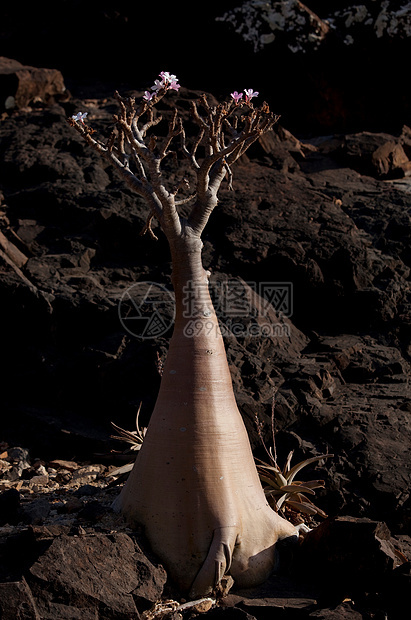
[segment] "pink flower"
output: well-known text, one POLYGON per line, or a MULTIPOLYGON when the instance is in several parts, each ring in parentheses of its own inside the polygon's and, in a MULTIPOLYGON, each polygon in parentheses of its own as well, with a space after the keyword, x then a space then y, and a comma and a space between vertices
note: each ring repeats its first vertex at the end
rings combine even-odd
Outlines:
POLYGON ((258 96, 259 94, 259 92, 258 91, 254 91, 251 89, 246 90, 246 89, 244 90, 246 101, 246 102, 250 102, 252 98, 258 96))
POLYGON ((162 71, 158 76, 163 79, 160 80, 156 79, 154 84, 150 89, 156 93, 157 93, 162 89, 168 90, 169 89, 175 90, 179 90, 180 86, 178 83, 178 80, 176 76, 167 72, 162 71))
POLYGON ((171 74, 168 72, 162 71, 159 75, 162 79, 162 86, 166 88, 166 89, 170 88, 174 90, 177 90, 181 87, 178 83, 178 79, 175 74, 171 74))
POLYGON ((153 86, 152 85, 151 90, 155 91, 156 93, 160 90, 165 86, 165 84, 164 82, 159 80, 155 80, 155 82, 153 86))
POLYGON ((87 112, 85 113, 78 112, 77 114, 72 116, 71 118, 75 121, 80 122, 84 124, 84 120, 85 120, 88 114, 87 112))
POLYGON ((162 71, 159 75, 162 79, 164 82, 168 82, 169 83, 178 81, 176 76, 167 72, 162 71))
POLYGON ((149 91, 145 91, 143 98, 144 99, 147 101, 149 101, 154 97, 154 93, 150 93, 149 91))
POLYGON ((233 91, 235 92, 231 93, 231 96, 234 100, 236 104, 238 103, 241 98, 242 100, 243 94, 241 93, 236 92, 238 91, 233 91))

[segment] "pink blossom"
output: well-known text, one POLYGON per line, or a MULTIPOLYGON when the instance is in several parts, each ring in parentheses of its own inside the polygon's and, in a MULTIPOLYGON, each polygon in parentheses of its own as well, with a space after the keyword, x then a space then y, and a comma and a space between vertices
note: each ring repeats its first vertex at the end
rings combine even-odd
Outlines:
POLYGON ((144 99, 147 101, 149 101, 154 97, 154 93, 150 93, 149 91, 145 91, 143 98, 144 99))
POLYGON ((77 114, 72 116, 71 118, 75 121, 80 122, 84 124, 84 120, 85 120, 88 114, 87 112, 85 113, 78 112, 77 114))
POLYGON ((162 89, 168 90, 169 89, 175 90, 179 90, 180 86, 178 83, 178 80, 176 76, 167 72, 162 71, 158 76, 163 79, 160 80, 156 79, 154 84, 150 89, 156 93, 157 93, 162 89))
POLYGON ((168 82, 169 83, 178 81, 176 76, 174 74, 170 74, 169 72, 162 71, 159 75, 162 79, 164 82, 168 82))
POLYGON ((160 90, 165 87, 165 83, 162 81, 156 79, 154 84, 151 88, 151 90, 155 91, 156 93, 160 90))
POLYGON ((254 91, 251 89, 246 90, 246 89, 244 90, 246 101, 246 102, 250 102, 251 99, 259 95, 259 93, 258 91, 254 91))
POLYGON ((231 96, 234 100, 236 104, 238 103, 241 98, 242 100, 243 94, 241 93, 236 92, 238 91, 233 91, 235 92, 231 93, 231 96))

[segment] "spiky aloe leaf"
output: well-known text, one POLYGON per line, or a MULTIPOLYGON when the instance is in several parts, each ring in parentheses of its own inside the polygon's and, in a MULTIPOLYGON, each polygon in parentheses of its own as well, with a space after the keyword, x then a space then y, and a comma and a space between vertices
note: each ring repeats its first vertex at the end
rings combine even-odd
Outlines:
POLYGON ((321 509, 316 506, 311 500, 311 499, 303 495, 302 497, 305 503, 309 504, 312 507, 316 509, 317 513, 318 514, 323 517, 326 518, 327 516, 327 514, 321 509))
POLYGON ((314 495, 315 495, 315 491, 310 488, 307 486, 300 485, 296 484, 293 484, 289 485, 285 485, 279 490, 284 493, 308 493, 314 495))
POLYGON ((292 482, 296 474, 303 468, 310 464, 324 459, 329 458, 335 456, 332 454, 324 454, 318 456, 312 457, 300 462, 291 468, 287 475, 287 481, 289 485, 292 482))
POLYGON ((278 489, 267 488, 267 486, 264 490, 264 491, 267 496, 271 496, 278 497, 284 495, 283 491, 282 491, 278 489))
POLYGON ((286 502, 287 498, 287 494, 282 494, 276 501, 277 511, 279 511, 284 503, 286 502))
POLYGON ((297 510, 303 511, 298 507, 299 505, 304 506, 306 514, 317 514, 325 518, 327 517, 327 514, 321 509, 314 504, 311 499, 302 494, 298 496, 292 496, 287 500, 287 504, 297 510), (315 511, 314 513, 311 511, 315 511))
POLYGON ((139 424, 139 416, 141 409, 142 403, 141 401, 136 414, 136 430, 129 431, 120 427, 113 422, 110 423, 119 434, 120 435, 111 435, 111 438, 127 442, 127 443, 131 444, 131 450, 139 450, 144 440, 147 428, 140 429, 139 424))
POLYGON ((295 485, 302 485, 311 489, 325 488, 325 481, 323 480, 319 480, 305 481, 303 482, 294 480, 293 483, 295 485))
POLYGON ((271 496, 267 496, 267 500, 269 504, 274 511, 278 513, 279 512, 279 508, 277 504, 277 502, 275 498, 271 496))
POLYGON ((287 504, 295 510, 311 516, 315 515, 319 512, 317 508, 305 502, 299 502, 291 500, 288 500, 287 504))
POLYGON ((131 444, 131 450, 139 450, 143 442, 144 437, 140 435, 137 431, 128 431, 116 425, 115 423, 111 422, 111 423, 114 428, 120 435, 111 435, 111 439, 112 438, 124 441, 131 444))
POLYGON ((142 401, 141 401, 136 414, 136 431, 138 435, 141 440, 141 442, 143 442, 147 428, 140 429, 139 422, 139 417, 142 406, 142 401))
POLYGON ((283 475, 280 470, 274 467, 267 465, 260 464, 256 466, 258 471, 259 471, 260 475, 265 475, 263 476, 270 477, 273 481, 273 486, 278 486, 280 487, 287 484, 287 479, 283 475))
POLYGON ((288 455, 288 457, 287 457, 283 471, 284 476, 286 476, 290 470, 291 466, 291 462, 294 451, 292 450, 288 455))
POLYGON ((275 478, 268 476, 264 475, 263 473, 259 473, 260 481, 269 485, 269 486, 279 490, 282 487, 277 482, 275 478))
POLYGON ((134 463, 129 463, 127 464, 122 466, 118 468, 113 471, 109 472, 109 477, 113 477, 127 473, 132 470, 134 463))

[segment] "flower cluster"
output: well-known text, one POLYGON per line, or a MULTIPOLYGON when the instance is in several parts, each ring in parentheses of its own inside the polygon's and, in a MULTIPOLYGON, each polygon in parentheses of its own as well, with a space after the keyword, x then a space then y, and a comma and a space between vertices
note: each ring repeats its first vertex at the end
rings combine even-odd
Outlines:
POLYGON ((178 91, 180 87, 177 77, 175 75, 168 72, 163 71, 158 75, 162 80, 156 79, 153 86, 151 88, 151 92, 146 90, 143 97, 146 101, 150 101, 161 89, 170 89, 178 91))
POLYGON ((82 112, 78 112, 78 113, 72 116, 72 120, 83 123, 84 125, 84 122, 88 114, 87 112, 83 113, 82 112))
MULTIPOLYGON (((246 89, 244 90, 245 96, 245 101, 246 103, 250 103, 251 99, 259 95, 259 91, 254 91, 251 89, 246 89)), ((243 93, 239 93, 235 90, 231 95, 231 96, 234 100, 237 105, 239 102, 243 97, 243 93)))

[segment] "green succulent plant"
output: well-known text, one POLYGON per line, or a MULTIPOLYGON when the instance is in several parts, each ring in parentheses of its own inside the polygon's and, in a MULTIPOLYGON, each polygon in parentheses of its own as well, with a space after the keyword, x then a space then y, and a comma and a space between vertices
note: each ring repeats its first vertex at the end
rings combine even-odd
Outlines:
POLYGON ((136 431, 130 431, 123 429, 111 421, 111 424, 116 431, 120 435, 110 435, 111 438, 119 440, 124 441, 130 444, 130 450, 134 451, 138 451, 141 447, 144 439, 146 428, 141 429, 137 426, 136 431))
POLYGON ((265 492, 268 501, 271 506, 276 512, 281 512, 286 505, 295 511, 303 513, 312 516, 317 514, 323 517, 327 516, 325 512, 313 503, 313 501, 307 495, 315 496, 315 489, 324 488, 325 484, 324 480, 299 481, 294 478, 301 469, 310 464, 334 456, 330 454, 323 454, 306 459, 291 467, 291 462, 294 451, 290 451, 284 467, 282 471, 274 461, 269 464, 256 458, 257 470, 265 492))
POLYGON ((299 472, 308 465, 335 456, 331 454, 322 454, 308 458, 291 467, 291 463, 294 451, 290 452, 282 469, 277 465, 277 458, 275 436, 275 393, 272 400, 271 422, 272 446, 268 447, 263 436, 263 426, 256 413, 255 421, 260 440, 268 458, 268 463, 256 457, 255 458, 257 469, 265 494, 270 505, 277 513, 284 512, 286 507, 296 512, 311 516, 318 515, 322 517, 327 517, 326 513, 313 503, 312 499, 307 496, 315 496, 315 489, 325 488, 325 480, 302 481, 294 479, 299 472))
MULTIPOLYGON (((140 403, 136 416, 136 430, 129 431, 120 427, 113 422, 111 424, 118 434, 116 435, 110 435, 111 438, 128 443, 129 447, 126 453, 139 451, 143 443, 147 429, 146 427, 140 428, 139 423, 139 416, 142 404, 140 403)), ((110 472, 110 476, 124 475, 132 470, 135 458, 133 461, 115 470, 110 472)))

